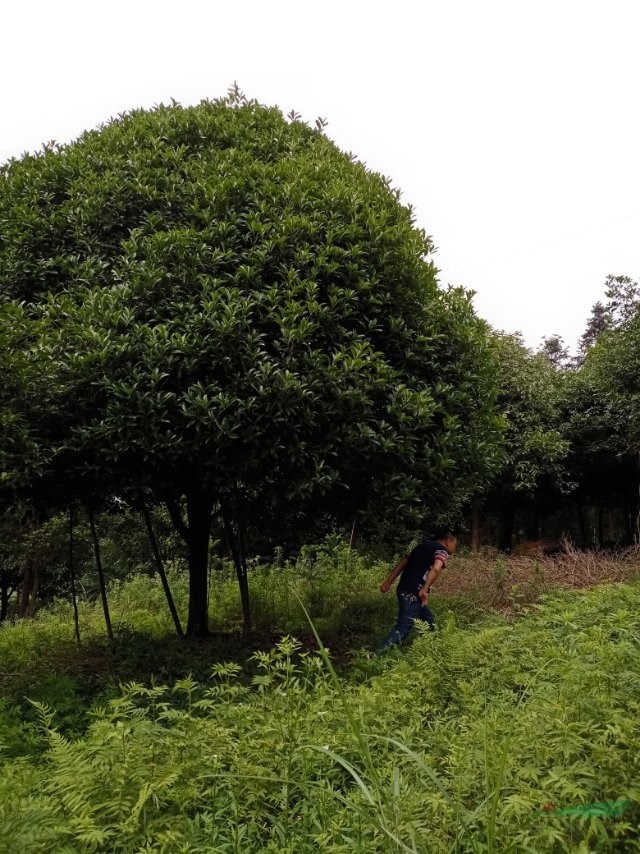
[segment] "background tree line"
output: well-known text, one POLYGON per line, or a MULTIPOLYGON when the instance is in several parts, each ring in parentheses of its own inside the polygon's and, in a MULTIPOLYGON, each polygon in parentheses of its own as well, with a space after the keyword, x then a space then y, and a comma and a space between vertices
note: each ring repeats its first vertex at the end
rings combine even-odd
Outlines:
POLYGON ((521 540, 546 540, 550 547, 566 535, 580 548, 605 548, 629 546, 638 540, 640 467, 637 421, 638 391, 638 358, 640 354, 640 285, 629 277, 609 275, 606 280, 604 300, 594 305, 575 357, 571 357, 561 338, 555 334, 545 338, 537 353, 528 349, 517 335, 499 335, 499 409, 506 422, 504 437, 505 460, 499 475, 480 496, 473 509, 483 517, 485 542, 509 551, 521 540))
POLYGON ((320 121, 313 127, 248 99, 234 87, 227 98, 184 109, 177 104, 123 115, 65 147, 48 143, 40 152, 11 161, 0 169, 0 505, 2 512, 2 613, 34 614, 38 598, 50 598, 83 580, 91 557, 109 625, 105 578, 144 565, 163 575, 168 548, 184 561, 189 575, 189 606, 186 634, 206 635, 212 546, 234 562, 248 630, 251 624, 248 564, 252 556, 318 539, 333 530, 391 546, 441 522, 470 519, 475 545, 483 538, 509 550, 523 525, 532 536, 551 532, 550 518, 578 521, 583 545, 589 543, 592 508, 598 517, 598 545, 604 542, 606 512, 613 512, 627 542, 636 534, 637 482, 633 346, 638 354, 637 285, 625 277, 608 280, 606 302, 595 306, 577 362, 571 363, 556 335, 534 354, 515 336, 495 333, 475 315, 468 291, 439 288, 430 255, 434 247, 388 178, 372 172, 329 140, 320 121), (113 532, 122 523, 119 557, 113 532))

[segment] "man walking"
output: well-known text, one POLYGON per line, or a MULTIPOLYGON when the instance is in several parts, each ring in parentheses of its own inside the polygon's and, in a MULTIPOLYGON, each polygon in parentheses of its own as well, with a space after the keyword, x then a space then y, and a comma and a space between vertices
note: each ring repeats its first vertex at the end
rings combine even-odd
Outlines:
POLYGON ((455 551, 457 544, 457 535, 449 528, 442 528, 436 532, 436 539, 424 541, 414 548, 410 555, 403 557, 394 568, 389 576, 380 586, 381 592, 387 593, 398 576, 402 575, 397 590, 399 608, 398 621, 379 648, 380 652, 393 645, 400 644, 409 634, 416 619, 428 623, 430 630, 435 630, 435 618, 428 606, 428 597, 431 586, 436 581, 445 565, 450 554, 455 551))

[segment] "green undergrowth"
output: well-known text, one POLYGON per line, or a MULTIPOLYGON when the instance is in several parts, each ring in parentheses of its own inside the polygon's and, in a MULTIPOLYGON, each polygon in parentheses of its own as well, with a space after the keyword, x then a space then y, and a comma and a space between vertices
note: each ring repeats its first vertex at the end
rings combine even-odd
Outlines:
MULTIPOLYGON (((62 600, 40 613, 35 620, 22 620, 0 626, 0 691, 21 703, 29 719, 34 716, 23 700, 25 695, 56 707, 63 732, 81 732, 87 704, 114 696, 120 683, 134 680, 171 682, 190 674, 198 679, 207 678, 214 663, 234 661, 242 665, 241 678, 248 681, 255 673, 254 652, 269 649, 285 634, 295 635, 307 649, 316 645, 300 603, 304 604, 340 671, 350 669, 353 649, 374 647, 394 622, 397 605, 393 594, 382 596, 377 588, 389 570, 388 563, 371 561, 339 542, 316 548, 305 547, 297 563, 252 567, 250 578, 254 631, 248 636, 242 635, 242 614, 234 570, 226 563, 214 570, 209 591, 210 637, 206 641, 177 639, 158 577, 141 574, 110 585, 108 599, 115 636, 112 644, 107 640, 100 601, 81 598, 79 605, 80 646, 75 641, 71 604, 62 600)), ((442 620, 452 610, 460 621, 470 622, 481 617, 484 609, 470 596, 439 596, 432 607, 442 620)), ((168 577, 184 626, 186 622, 188 586, 186 573, 172 567, 168 577)))
MULTIPOLYGON (((250 571, 254 630, 248 637, 242 633, 242 615, 235 572, 227 563, 214 569, 209 592, 211 636, 203 641, 177 638, 158 577, 142 574, 109 584, 109 605, 114 632, 114 642, 108 642, 100 600, 79 599, 80 644, 76 644, 71 603, 62 600, 40 612, 35 620, 19 620, 0 625, 0 738, 6 756, 26 755, 41 752, 42 742, 33 729, 37 716, 30 701, 42 702, 55 709, 57 726, 64 736, 79 736, 87 730, 90 706, 119 696, 119 684, 136 680, 147 684, 170 683, 187 676, 207 680, 214 664, 234 662, 240 665, 238 679, 248 685, 258 669, 254 653, 271 649, 285 633, 296 634, 306 648, 317 647, 300 603, 304 603, 333 654, 336 667, 348 669, 353 648, 374 646, 395 618, 395 598, 381 596, 377 588, 389 565, 368 560, 340 542, 329 542, 323 547, 305 547, 296 565, 285 563, 255 567, 250 571)), ((186 573, 173 567, 169 573, 172 591, 185 626, 188 588, 186 573)))
POLYGON ((0 738, 6 745, 0 782, 0 852, 291 852, 591 852, 640 851, 637 841, 640 797, 640 584, 605 585, 586 591, 556 591, 515 621, 493 616, 456 623, 455 608, 441 608, 438 633, 421 635, 410 648, 375 659, 354 653, 348 670, 337 672, 323 648, 314 653, 287 637, 268 650, 255 649, 248 672, 235 662, 217 663, 201 678, 184 677, 165 685, 140 677, 95 704, 76 734, 60 725, 58 711, 39 701, 32 707, 39 724, 26 723, 10 704, 0 711, 0 738), (549 801, 558 808, 628 800, 621 816, 597 817, 543 811, 549 801), (10 740, 38 741, 22 754, 10 740))

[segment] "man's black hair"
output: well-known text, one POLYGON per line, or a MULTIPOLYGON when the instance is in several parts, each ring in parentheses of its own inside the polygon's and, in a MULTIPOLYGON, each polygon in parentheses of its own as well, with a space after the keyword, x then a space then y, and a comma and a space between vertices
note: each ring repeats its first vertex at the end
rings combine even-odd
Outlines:
POLYGON ((451 538, 458 538, 458 533, 456 529, 450 526, 441 526, 435 530, 434 539, 438 541, 441 540, 451 538))

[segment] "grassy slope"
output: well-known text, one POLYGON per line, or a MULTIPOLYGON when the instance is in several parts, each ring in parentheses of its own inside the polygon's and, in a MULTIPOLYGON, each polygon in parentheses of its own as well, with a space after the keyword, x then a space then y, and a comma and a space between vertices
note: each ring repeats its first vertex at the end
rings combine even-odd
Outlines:
MULTIPOLYGON (((5 742, 7 758, 0 788, 0 851, 318 851, 634 851, 640 792, 640 668, 640 586, 636 582, 556 592, 516 622, 497 615, 479 618, 478 597, 503 607, 522 608, 523 593, 512 590, 516 569, 499 565, 473 582, 474 565, 459 561, 460 577, 448 576, 449 595, 439 599, 440 633, 418 639, 410 650, 373 661, 355 653, 348 666, 349 681, 335 680, 319 656, 300 655, 288 640, 271 652, 257 652, 252 661, 253 687, 235 665, 217 667, 216 675, 197 684, 184 679, 171 689, 149 687, 148 668, 172 678, 189 666, 206 674, 221 644, 185 647, 166 640, 151 644, 144 637, 161 637, 168 627, 156 586, 139 580, 112 595, 117 620, 139 628, 121 631, 116 651, 107 655, 97 639, 98 614, 85 608, 83 628, 92 639, 78 656, 61 615, 52 614, 33 624, 10 627, 0 632, 6 690, 50 700, 69 740, 59 734, 43 709, 46 736, 38 735, 21 705, 10 704, 0 716, 0 738, 5 742), (587 819, 538 812, 546 801, 565 806, 622 799, 633 802, 621 818, 587 819), (144 681, 116 692, 112 682, 122 675, 144 681), (88 720, 87 699, 102 699, 103 709, 88 720)), ((374 640, 392 615, 394 601, 366 594, 384 572, 351 559, 349 565, 322 565, 296 582, 333 647, 374 640)), ((267 573, 254 583, 260 619, 302 628, 290 580, 267 573)), ((231 593, 221 584, 214 609, 216 620, 230 619, 231 593)), ((554 567, 538 567, 537 591, 554 567)), ((242 655, 245 649, 228 645, 225 651, 242 655)))

